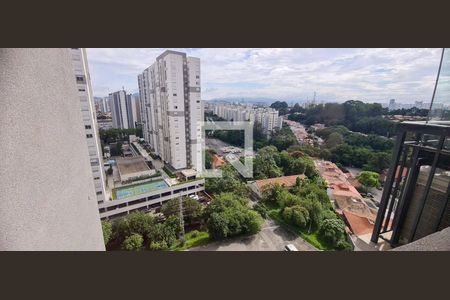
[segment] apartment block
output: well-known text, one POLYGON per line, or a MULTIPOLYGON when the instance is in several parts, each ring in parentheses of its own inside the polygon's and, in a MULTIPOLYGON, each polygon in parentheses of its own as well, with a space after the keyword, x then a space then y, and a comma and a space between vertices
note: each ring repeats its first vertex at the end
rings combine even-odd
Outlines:
MULTIPOLYGON (((88 81, 88 72, 83 72, 84 51, 76 51, 69 48, 21 48, 13 49, 1 48, 0 53, 0 131, 0 151, 3 155, 0 172, 0 251, 64 251, 88 251, 105 249, 88 153, 86 145, 86 133, 94 128, 84 129, 89 119, 83 120, 88 115, 80 110, 80 89, 87 89, 87 85, 76 82, 73 70, 76 64, 78 81, 88 81), (73 63, 73 58, 77 59, 78 64, 73 63)), ((89 103, 87 98, 84 105, 89 103)))
POLYGON ((144 139, 154 153, 160 156, 162 160, 176 170, 188 168, 201 169, 202 165, 201 121, 203 121, 203 107, 201 99, 200 58, 187 57, 185 53, 167 50, 158 57, 155 62, 141 74, 138 77, 140 95, 141 115, 144 139))
POLYGON ((261 124, 264 133, 268 136, 275 130, 282 128, 283 118, 279 116, 279 114, 277 110, 271 108, 261 107, 256 107, 245 105, 241 105, 218 103, 220 104, 214 104, 212 110, 214 114, 226 120, 233 121, 248 121, 261 124))
POLYGON ((82 115, 82 118, 90 161, 94 184, 98 203, 102 203, 105 199, 105 189, 104 185, 105 181, 105 176, 103 166, 101 146, 98 131, 95 104, 91 85, 87 58, 85 48, 72 48, 70 49, 74 74, 74 79, 76 83, 82 115))
POLYGON ((109 94, 109 100, 111 108, 112 117, 113 123, 114 128, 126 129, 130 128, 129 125, 129 115, 127 111, 127 95, 124 89, 113 93, 109 94))

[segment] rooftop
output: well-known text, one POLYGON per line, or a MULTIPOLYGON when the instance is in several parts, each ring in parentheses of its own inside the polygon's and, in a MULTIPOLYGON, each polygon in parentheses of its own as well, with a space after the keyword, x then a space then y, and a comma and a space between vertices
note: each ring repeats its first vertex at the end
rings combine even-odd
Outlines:
POLYGON ((295 185, 296 181, 297 178, 304 179, 306 175, 302 174, 298 175, 285 176, 281 177, 267 179, 257 180, 255 182, 260 190, 264 187, 264 186, 274 184, 278 184, 283 185, 289 187, 295 185))
POLYGON ((370 221, 367 217, 351 212, 347 210, 343 210, 343 214, 345 217, 349 225, 351 230, 354 234, 358 236, 365 235, 369 233, 371 234, 373 230, 374 226, 373 222, 370 221))
POLYGON ((145 160, 141 157, 133 157, 129 158, 116 158, 117 167, 118 167, 120 175, 126 175, 134 173, 149 171, 151 170, 145 162, 145 160))

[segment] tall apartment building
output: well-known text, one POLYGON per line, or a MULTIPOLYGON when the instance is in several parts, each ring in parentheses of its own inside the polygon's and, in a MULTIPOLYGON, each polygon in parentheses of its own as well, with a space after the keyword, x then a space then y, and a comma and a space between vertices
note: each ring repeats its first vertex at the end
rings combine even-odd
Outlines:
POLYGON ((103 165, 101 145, 98 131, 94 98, 91 85, 87 58, 85 48, 70 48, 74 75, 74 79, 76 82, 79 101, 81 107, 82 119, 84 126, 85 134, 90 161, 96 195, 98 203, 102 203, 105 199, 105 177, 103 165))
POLYGON ((0 170, 0 250, 26 251, 33 250, 47 251, 78 250, 88 251, 105 249, 94 187, 86 143, 86 130, 83 123, 78 89, 82 89, 84 85, 76 83, 72 63, 72 51, 68 48, 53 48, 47 49, 27 48, 11 49, 1 48, 0 53, 0 151, 3 155, 0 170))
POLYGON ((138 100, 131 94, 127 94, 125 90, 122 90, 109 94, 109 103, 112 113, 113 127, 116 128, 126 129, 135 128, 138 120, 138 113, 140 115, 140 105, 138 100))
POLYGON ((129 116, 127 106, 127 95, 125 90, 122 90, 109 94, 109 100, 111 108, 112 117, 113 123, 114 128, 126 129, 130 128, 129 125, 129 116))
POLYGON ((131 96, 133 103, 133 119, 136 125, 137 124, 141 124, 141 110, 140 99, 139 95, 131 95, 131 96))
POLYGON ((144 139, 154 152, 175 169, 193 168, 199 171, 202 167, 201 124, 203 120, 203 106, 201 102, 200 63, 200 58, 188 57, 185 53, 168 50, 161 54, 151 66, 138 76, 141 105, 141 113, 144 139))

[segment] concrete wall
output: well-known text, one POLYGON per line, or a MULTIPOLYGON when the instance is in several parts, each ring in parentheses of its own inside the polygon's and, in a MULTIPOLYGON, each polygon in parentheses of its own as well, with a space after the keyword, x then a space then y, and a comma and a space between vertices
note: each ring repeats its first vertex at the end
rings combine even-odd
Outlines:
POLYGON ((66 49, 0 49, 0 192, 0 250, 105 250, 103 240, 86 141, 73 69, 71 63, 70 50, 66 49))

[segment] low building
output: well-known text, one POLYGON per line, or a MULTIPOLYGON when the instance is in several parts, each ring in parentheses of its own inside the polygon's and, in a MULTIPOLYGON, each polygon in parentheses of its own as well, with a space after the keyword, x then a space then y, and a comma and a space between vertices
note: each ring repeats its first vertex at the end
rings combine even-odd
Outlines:
POLYGON ((274 178, 258 180, 248 182, 248 186, 252 192, 252 196, 257 199, 261 199, 262 198, 262 194, 265 188, 271 185, 279 184, 279 185, 287 187, 291 187, 295 185, 297 181, 297 178, 304 179, 305 179, 305 175, 304 174, 300 174, 298 175, 293 175, 274 178))
MULTIPOLYGON (((204 195, 204 189, 205 179, 202 178, 185 182, 170 186, 165 179, 159 179, 149 180, 145 182, 123 186, 113 189, 113 199, 110 201, 106 201, 99 205, 99 210, 101 219, 112 219, 125 216, 134 211, 148 211, 153 210, 159 207, 165 202, 171 199, 185 196, 196 195, 204 195)), ((200 198, 199 202, 203 202, 200 198)))

